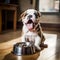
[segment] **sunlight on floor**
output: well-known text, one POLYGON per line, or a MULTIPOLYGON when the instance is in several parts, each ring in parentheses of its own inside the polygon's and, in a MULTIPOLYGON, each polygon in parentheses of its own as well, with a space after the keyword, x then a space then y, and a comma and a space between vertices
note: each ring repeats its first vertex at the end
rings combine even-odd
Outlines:
MULTIPOLYGON (((37 59, 40 60, 38 59, 45 60, 49 60, 49 58, 50 58, 54 55, 55 55, 56 51, 56 44, 57 38, 57 34, 52 34, 44 33, 46 40, 45 39, 45 44, 49 45, 48 46, 48 48, 47 48, 42 51, 41 52, 40 57, 37 59)), ((54 56, 54 60, 55 60, 55 58, 54 56)))
POLYGON ((51 46, 56 46, 57 34, 44 34, 46 39, 45 43, 48 44, 49 48, 51 46))

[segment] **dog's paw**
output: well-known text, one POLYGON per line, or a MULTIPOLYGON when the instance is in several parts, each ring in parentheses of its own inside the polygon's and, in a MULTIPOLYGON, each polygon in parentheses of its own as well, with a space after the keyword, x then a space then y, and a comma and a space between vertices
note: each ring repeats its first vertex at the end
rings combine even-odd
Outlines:
POLYGON ((49 46, 46 44, 42 43, 41 42, 40 47, 47 48, 49 46))

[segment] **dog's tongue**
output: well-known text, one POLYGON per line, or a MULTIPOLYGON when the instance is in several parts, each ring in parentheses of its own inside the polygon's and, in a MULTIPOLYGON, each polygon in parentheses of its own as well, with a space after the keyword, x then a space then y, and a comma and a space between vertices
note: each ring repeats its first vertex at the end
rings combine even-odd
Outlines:
POLYGON ((31 24, 27 24, 27 28, 30 30, 33 29, 33 23, 29 23, 31 24))

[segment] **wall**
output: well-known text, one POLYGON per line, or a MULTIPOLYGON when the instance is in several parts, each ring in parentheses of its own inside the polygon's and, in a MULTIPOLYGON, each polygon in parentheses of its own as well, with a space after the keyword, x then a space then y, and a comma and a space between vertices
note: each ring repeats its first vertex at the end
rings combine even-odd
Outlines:
POLYGON ((58 31, 59 30, 60 32, 60 15, 42 15, 40 18, 40 22, 43 29, 46 30, 54 30, 58 31))
POLYGON ((31 0, 19 0, 19 3, 20 9, 22 12, 30 8, 34 8, 33 7, 31 3, 31 0))

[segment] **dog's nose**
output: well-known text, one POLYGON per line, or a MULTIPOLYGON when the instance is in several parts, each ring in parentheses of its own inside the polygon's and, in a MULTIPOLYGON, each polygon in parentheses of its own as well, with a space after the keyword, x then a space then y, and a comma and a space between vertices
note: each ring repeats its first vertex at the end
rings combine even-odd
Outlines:
POLYGON ((30 15, 27 17, 32 18, 32 15, 30 15))

